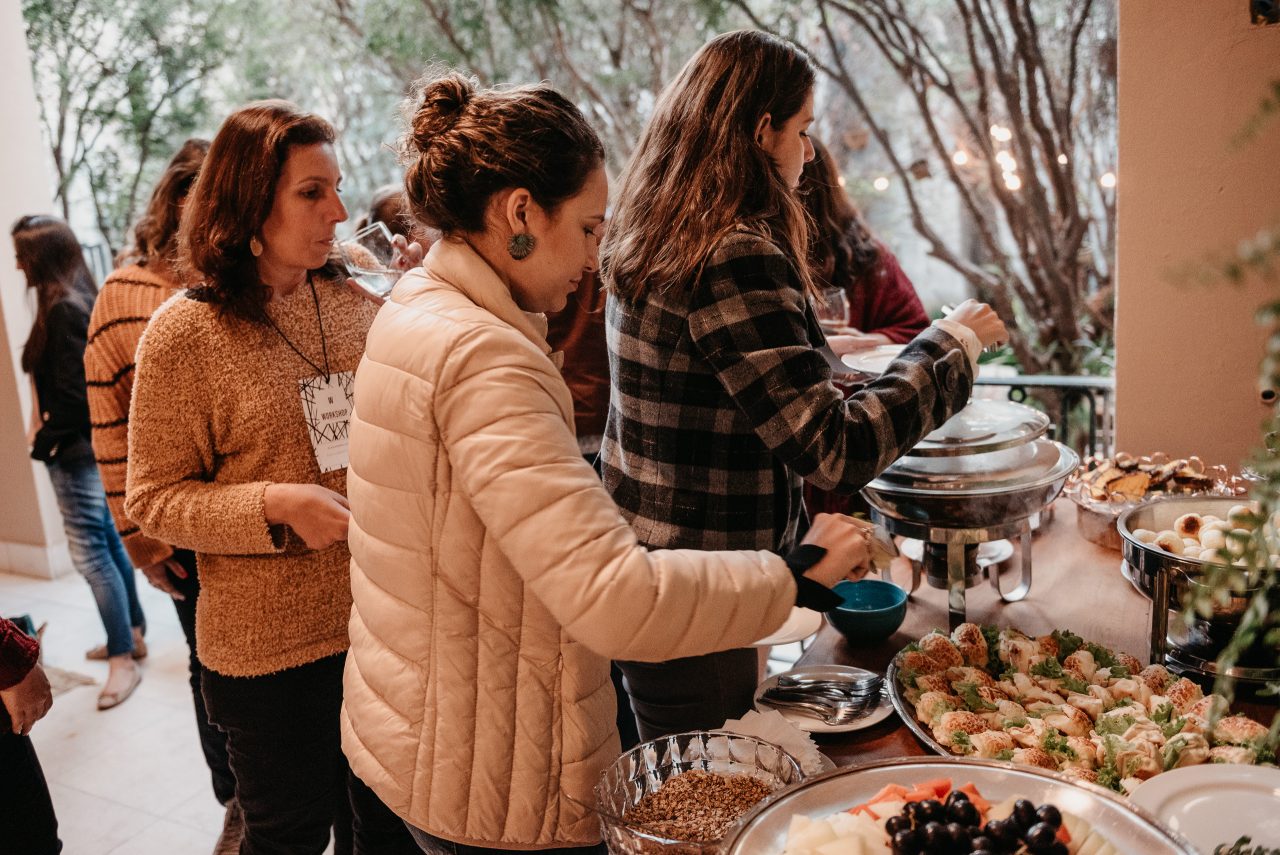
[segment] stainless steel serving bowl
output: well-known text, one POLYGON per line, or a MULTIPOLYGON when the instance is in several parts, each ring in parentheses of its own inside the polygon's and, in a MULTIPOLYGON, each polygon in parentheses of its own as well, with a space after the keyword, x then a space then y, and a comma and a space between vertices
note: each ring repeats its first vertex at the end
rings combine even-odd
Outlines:
MULTIPOLYGON (((1242 503, 1241 497, 1165 497, 1152 500, 1125 511, 1117 520, 1116 526, 1122 540, 1122 552, 1128 568, 1127 576, 1132 584, 1147 597, 1152 597, 1158 575, 1167 574, 1174 592, 1173 605, 1181 603, 1199 584, 1210 562, 1168 552, 1154 545, 1139 541, 1132 532, 1144 529, 1156 532, 1173 529, 1175 521, 1185 514, 1215 515, 1225 519, 1230 509, 1242 503)), ((1215 617, 1236 617, 1244 612, 1252 592, 1243 592, 1215 608, 1215 617)))

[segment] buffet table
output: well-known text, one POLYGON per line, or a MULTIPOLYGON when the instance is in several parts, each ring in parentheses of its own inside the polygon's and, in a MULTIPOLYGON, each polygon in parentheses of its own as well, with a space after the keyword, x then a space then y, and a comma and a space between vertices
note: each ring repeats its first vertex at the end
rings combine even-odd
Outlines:
MULTIPOLYGON (((1061 498, 1054 504, 1052 518, 1033 538, 1033 585, 1029 596, 1021 602, 1003 604, 987 580, 967 592, 967 619, 974 622, 1016 627, 1034 636, 1065 628, 1089 639, 1147 661, 1150 630, 1150 602, 1120 574, 1121 554, 1091 544, 1078 533, 1075 503, 1061 498)), ((883 673, 896 652, 935 628, 946 630, 948 623, 946 591, 922 584, 909 601, 906 619, 897 633, 878 646, 853 647, 826 622, 797 665, 831 664, 852 665, 883 673)), ((859 731, 815 737, 821 750, 839 766, 887 758, 924 755, 928 753, 896 715, 879 724, 859 731)), ((1258 721, 1270 722, 1276 706, 1250 703, 1240 707, 1258 721)), ((1014 558, 1003 565, 1006 574, 1016 574, 1020 559, 1016 552, 1014 558)), ((894 575, 894 582, 908 586, 911 580, 894 575)))

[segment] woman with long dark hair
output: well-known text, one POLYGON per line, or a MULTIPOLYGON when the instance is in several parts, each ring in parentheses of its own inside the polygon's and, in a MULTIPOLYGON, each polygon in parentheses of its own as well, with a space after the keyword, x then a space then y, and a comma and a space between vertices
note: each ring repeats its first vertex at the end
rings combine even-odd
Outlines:
MULTIPOLYGON (((613 394, 601 455, 604 482, 643 543, 652 548, 764 549, 785 553, 797 543, 805 527, 801 483, 854 492, 966 403, 979 350, 1006 333, 990 308, 968 300, 943 328, 924 331, 882 377, 846 401, 833 384, 812 302, 820 293, 807 263, 809 243, 805 213, 795 190, 813 150, 807 134, 813 119, 814 69, 801 50, 760 31, 739 31, 717 36, 699 50, 662 94, 624 173, 609 231, 602 248, 613 394)), ((757 675, 756 651, 742 648, 658 664, 621 663, 643 738, 676 731, 716 727, 750 708, 757 675)))
POLYGON ((200 582, 196 619, 197 654, 204 667, 202 689, 210 720, 224 732, 245 829, 240 853, 322 853, 338 820, 355 812, 356 852, 393 853, 412 846, 404 827, 388 815, 390 838, 374 840, 378 816, 387 812, 350 772, 340 750, 339 717, 350 605, 346 436, 353 376, 375 308, 350 290, 330 258, 336 226, 348 217, 338 191, 342 178, 334 150, 335 131, 326 120, 280 100, 246 105, 228 117, 212 142, 182 214, 178 260, 190 289, 160 307, 141 338, 131 405, 125 511, 150 538, 195 552, 200 582))
POLYGON ((844 292, 850 308, 849 332, 828 339, 836 353, 847 353, 882 345, 907 343, 929 325, 928 317, 913 286, 893 253, 873 236, 840 183, 840 175, 829 152, 818 139, 810 137, 815 156, 804 167, 798 192, 813 225, 809 259, 813 274, 822 289, 837 289, 844 292))
MULTIPOLYGON (((189 675, 198 733, 216 799, 227 808, 219 845, 237 845, 242 832, 238 805, 234 801, 235 782, 227 760, 225 734, 209 722, 201 689, 204 670, 196 653, 195 627, 199 585, 194 553, 144 535, 124 511, 128 454, 129 408, 134 380, 134 358, 140 338, 152 314, 179 286, 176 269, 179 220, 182 210, 209 147, 209 141, 195 138, 185 141, 171 159, 153 191, 145 211, 133 229, 133 243, 117 257, 118 267, 105 280, 91 315, 85 362, 95 455, 115 525, 129 555, 150 583, 171 597, 188 646, 189 675)), ((134 650, 135 659, 146 650, 134 650)))
POLYGON ((110 673, 97 702, 100 710, 113 707, 127 699, 141 680, 141 672, 132 656, 145 628, 145 617, 137 594, 134 569, 114 527, 94 458, 83 361, 90 315, 97 291, 77 238, 68 225, 56 217, 36 215, 20 218, 11 229, 19 269, 36 295, 36 318, 21 355, 22 369, 32 376, 36 397, 36 422, 32 440, 32 457, 45 463, 56 494, 73 563, 89 584, 107 633, 106 656, 110 673))

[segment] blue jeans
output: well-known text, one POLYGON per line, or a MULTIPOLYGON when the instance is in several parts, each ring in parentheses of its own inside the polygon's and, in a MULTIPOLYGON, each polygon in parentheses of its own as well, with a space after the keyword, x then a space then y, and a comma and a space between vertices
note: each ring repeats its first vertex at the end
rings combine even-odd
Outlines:
POLYGON ((56 460, 46 463, 62 517, 72 562, 77 570, 89 583, 107 634, 107 650, 109 657, 130 654, 133 649, 132 627, 145 628, 145 619, 136 589, 134 569, 114 526, 95 461, 91 459, 66 463, 56 460))

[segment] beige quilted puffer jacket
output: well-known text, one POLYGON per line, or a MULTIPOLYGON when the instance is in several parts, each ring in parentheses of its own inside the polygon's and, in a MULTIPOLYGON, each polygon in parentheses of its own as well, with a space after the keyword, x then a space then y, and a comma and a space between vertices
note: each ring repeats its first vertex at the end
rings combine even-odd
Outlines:
POLYGON ((396 814, 432 834, 460 843, 518 850, 584 845, 599 841, 597 820, 568 799, 589 802, 599 773, 619 752, 609 658, 656 661, 741 647, 781 626, 795 601, 795 583, 781 558, 765 552, 645 551, 575 444, 571 398, 540 331, 545 319, 522 312, 491 268, 464 243, 444 241, 434 244, 422 267, 403 278, 374 322, 356 380, 349 474, 352 611, 342 724, 343 746, 354 770, 396 814))

